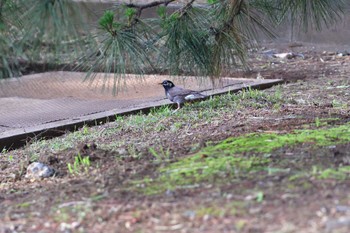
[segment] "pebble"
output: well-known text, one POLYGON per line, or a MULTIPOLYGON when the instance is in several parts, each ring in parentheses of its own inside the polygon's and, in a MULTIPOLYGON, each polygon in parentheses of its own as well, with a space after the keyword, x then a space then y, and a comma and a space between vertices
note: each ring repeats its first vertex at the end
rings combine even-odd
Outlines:
POLYGON ((188 210, 184 212, 183 215, 183 216, 187 217, 191 219, 194 219, 196 215, 196 212, 192 210, 188 210))
POLYGON ((350 206, 341 205, 337 205, 336 207, 336 211, 341 212, 350 212, 350 206))
POLYGON ((169 197, 173 197, 174 196, 174 192, 171 190, 167 189, 165 193, 165 195, 169 197))
POLYGON ((350 226, 350 219, 348 218, 342 217, 342 218, 330 220, 326 223, 326 232, 334 232, 334 230, 345 227, 349 228, 350 226))
POLYGON ((42 163, 38 162, 32 162, 27 168, 27 172, 25 176, 25 178, 31 179, 35 179, 46 178, 53 176, 55 172, 52 168, 42 163))
POLYGON ((117 151, 118 154, 122 156, 125 155, 129 154, 128 153, 128 151, 124 148, 118 148, 117 151))

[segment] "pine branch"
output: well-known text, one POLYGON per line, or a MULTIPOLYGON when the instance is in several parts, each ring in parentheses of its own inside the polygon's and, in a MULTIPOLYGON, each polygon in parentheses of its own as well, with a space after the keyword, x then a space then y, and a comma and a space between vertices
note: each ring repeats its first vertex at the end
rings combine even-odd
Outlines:
POLYGON ((195 0, 192 0, 189 2, 181 8, 178 10, 181 14, 182 16, 185 12, 186 13, 187 10, 191 8, 193 3, 194 3, 195 0))
POLYGON ((141 10, 141 11, 145 9, 155 7, 161 5, 165 4, 164 5, 166 6, 172 2, 177 1, 175 0, 165 0, 161 1, 156 1, 145 4, 137 4, 131 3, 125 4, 125 6, 131 8, 135 8, 141 10))
MULTIPOLYGON (((165 0, 161 1, 154 1, 149 3, 143 4, 139 4, 131 3, 125 4, 123 5, 129 8, 133 8, 137 9, 135 16, 133 16, 132 20, 129 26, 130 27, 134 26, 139 20, 139 19, 141 16, 142 12, 144 9, 156 7, 162 5, 168 6, 168 5, 177 0, 165 0)), ((181 8, 178 11, 181 15, 185 13, 186 11, 187 10, 192 7, 192 5, 195 1, 196 0, 191 0, 181 8)))
POLYGON ((227 31, 230 31, 234 23, 235 18, 240 14, 241 14, 242 10, 245 6, 245 0, 236 0, 236 1, 231 3, 232 5, 233 6, 229 6, 229 10, 227 11, 230 11, 228 19, 227 19, 223 22, 222 23, 219 28, 211 27, 210 28, 211 33, 216 36, 217 35, 221 33, 223 33, 227 31))
POLYGON ((161 1, 156 1, 145 4, 139 4, 131 3, 125 4, 123 5, 129 8, 133 8, 137 9, 137 11, 135 15, 133 16, 129 26, 130 27, 134 26, 139 20, 139 19, 141 16, 143 10, 149 8, 151 8, 165 4, 164 5, 166 6, 172 2, 177 1, 175 0, 165 0, 161 1))

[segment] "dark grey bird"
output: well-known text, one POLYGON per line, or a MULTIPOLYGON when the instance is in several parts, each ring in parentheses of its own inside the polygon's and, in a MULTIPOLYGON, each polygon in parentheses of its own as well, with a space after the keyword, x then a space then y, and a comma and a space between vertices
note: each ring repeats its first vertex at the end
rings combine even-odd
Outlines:
POLYGON ((196 91, 187 89, 184 89, 180 87, 175 86, 174 83, 168 80, 164 80, 162 83, 158 83, 164 87, 166 96, 169 100, 175 103, 177 103, 177 109, 173 112, 175 112, 182 107, 181 106, 184 102, 196 100, 206 98, 207 96, 196 91))

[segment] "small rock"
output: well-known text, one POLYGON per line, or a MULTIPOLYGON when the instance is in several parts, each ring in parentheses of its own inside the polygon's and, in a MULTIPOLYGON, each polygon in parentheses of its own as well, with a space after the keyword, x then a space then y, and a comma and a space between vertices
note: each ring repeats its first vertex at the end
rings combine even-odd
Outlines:
POLYGON ((336 207, 336 211, 339 212, 350 212, 350 206, 341 205, 337 205, 336 207))
POLYGON ((165 193, 165 195, 169 197, 173 197, 174 196, 174 192, 172 190, 168 189, 167 189, 165 193))
POLYGON ((287 59, 291 59, 295 57, 293 53, 277 53, 272 56, 276 58, 287 59))
POLYGON ((332 232, 336 229, 342 228, 345 227, 349 228, 350 226, 350 219, 348 218, 342 217, 338 219, 335 219, 327 221, 326 226, 326 232, 332 232))
POLYGON ((270 50, 268 50, 262 51, 262 53, 265 57, 272 58, 273 58, 274 54, 276 54, 276 51, 272 49, 270 50))
POLYGON ((47 178, 54 175, 55 171, 50 167, 42 163, 38 162, 32 162, 27 168, 27 172, 24 178, 33 179, 47 178))
POLYGON ((123 148, 118 148, 117 151, 118 154, 122 156, 125 155, 129 154, 128 153, 128 152, 125 148, 121 147, 123 148))
POLYGON ((60 230, 64 232, 71 232, 71 230, 78 228, 80 224, 79 222, 73 222, 69 224, 69 223, 62 222, 60 225, 60 230))
POLYGON ((307 102, 303 99, 296 99, 294 100, 297 104, 301 105, 305 105, 306 103, 307 102))
POLYGON ((258 214, 262 212, 262 208, 261 207, 258 207, 254 208, 250 208, 249 210, 249 214, 254 214, 252 215, 258 214))
POLYGON ((265 78, 260 74, 262 73, 259 72, 256 78, 256 79, 261 80, 265 78))
POLYGON ((288 53, 277 53, 273 54, 274 59, 275 58, 286 59, 292 59, 297 57, 301 57, 303 59, 305 58, 303 54, 300 53, 298 54, 290 52, 286 52, 288 53))
POLYGON ((212 217, 208 214, 205 214, 202 219, 204 220, 202 221, 207 221, 212 217))
POLYGON ((338 50, 337 55, 338 57, 349 56, 350 54, 346 49, 345 51, 344 51, 339 52, 338 50))
POLYGON ((183 215, 183 216, 187 217, 191 219, 194 219, 196 215, 196 212, 192 210, 188 210, 184 212, 183 215))

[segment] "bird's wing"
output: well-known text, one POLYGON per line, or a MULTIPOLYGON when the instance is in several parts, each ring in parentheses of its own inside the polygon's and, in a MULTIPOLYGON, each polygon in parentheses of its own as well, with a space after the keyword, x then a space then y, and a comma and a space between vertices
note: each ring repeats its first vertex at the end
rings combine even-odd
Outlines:
POLYGON ((201 99, 207 97, 207 96, 198 92, 194 93, 192 93, 187 95, 184 97, 186 101, 187 100, 192 100, 201 99))
POLYGON ((207 96, 193 90, 185 89, 179 87, 175 87, 170 90, 169 89, 169 93, 172 97, 172 100, 170 101, 181 103, 188 101, 204 98, 207 96))
POLYGON ((178 87, 174 86, 176 87, 174 87, 169 90, 169 94, 173 96, 181 96, 185 98, 187 95, 199 93, 199 92, 187 89, 185 89, 178 87))

